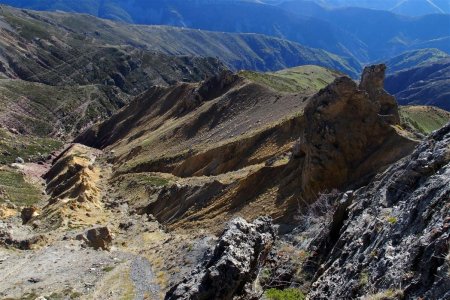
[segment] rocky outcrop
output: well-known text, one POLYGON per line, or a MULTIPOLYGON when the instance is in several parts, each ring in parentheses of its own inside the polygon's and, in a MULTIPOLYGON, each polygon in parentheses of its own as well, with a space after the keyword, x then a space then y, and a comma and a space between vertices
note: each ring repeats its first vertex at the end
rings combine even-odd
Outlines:
POLYGON ((366 67, 363 72, 359 86, 359 89, 366 91, 369 95, 370 100, 374 102, 377 106, 379 115, 383 117, 387 122, 394 125, 400 123, 400 120, 397 102, 393 96, 387 93, 384 89, 384 84, 386 67, 383 63, 379 65, 374 65, 366 67))
POLYGON ((83 234, 77 236, 76 238, 85 242, 86 245, 95 249, 96 250, 100 249, 105 250, 109 250, 113 239, 113 235, 108 227, 97 227, 88 230, 83 234))
POLYGON ((370 297, 376 295, 377 299, 385 299, 402 297, 406 299, 450 299, 449 256, 450 221, 450 123, 447 126, 435 132, 420 144, 413 153, 393 165, 379 175, 368 185, 352 193, 347 193, 339 202, 346 203, 347 209, 343 215, 341 209, 335 215, 334 219, 339 219, 330 230, 323 230, 309 249, 315 258, 314 265, 322 267, 317 270, 310 294, 310 299, 355 299, 362 296, 370 297))
POLYGON ((38 216, 39 215, 38 208, 34 206, 30 206, 32 207, 26 207, 21 210, 21 217, 23 224, 24 224, 28 223, 31 219, 38 216))
POLYGON ((100 176, 98 168, 94 165, 95 159, 95 153, 99 151, 81 145, 73 144, 57 157, 52 167, 44 177, 47 181, 47 194, 51 196, 50 204, 66 199, 70 199, 80 203, 87 203, 98 204, 99 200, 99 189, 97 186, 100 176))
POLYGON ((384 76, 385 65, 379 65, 365 68, 359 88, 349 77, 340 77, 313 97, 305 109, 305 128, 296 146, 288 170, 295 179, 293 185, 296 190, 299 186, 303 199, 313 199, 321 192, 335 188, 342 189, 352 186, 360 186, 384 167, 410 153, 417 143, 403 136, 395 126, 399 122, 398 109, 394 98, 386 93, 382 88, 384 76))
POLYGON ((275 238, 275 233, 270 218, 262 217, 249 224, 241 218, 237 218, 231 221, 219 240, 211 257, 202 265, 197 267, 189 276, 169 290, 164 299, 170 300, 179 299, 238 299, 248 294, 251 289, 249 285, 256 279, 259 268, 264 264, 267 255, 270 250, 275 238))

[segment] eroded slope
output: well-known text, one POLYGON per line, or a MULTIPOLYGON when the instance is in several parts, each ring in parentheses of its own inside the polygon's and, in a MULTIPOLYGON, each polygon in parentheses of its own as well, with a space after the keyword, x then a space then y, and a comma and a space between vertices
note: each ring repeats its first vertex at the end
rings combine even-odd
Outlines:
MULTIPOLYGON (((409 153, 415 144, 401 128, 397 105, 394 98, 383 91, 384 65, 365 69, 360 86, 347 77, 341 77, 315 95, 281 93, 227 72, 198 84, 182 84, 169 88, 155 87, 108 120, 85 132, 76 140, 109 151, 114 174, 126 180, 130 174, 148 174, 165 179, 161 189, 147 191, 148 205, 138 200, 137 208, 143 212, 153 214, 160 222, 188 226, 210 222, 216 218, 224 221, 230 213, 243 215, 251 219, 265 213, 285 222, 299 209, 299 202, 313 202, 319 193, 329 190, 361 185, 384 167, 409 153)), ((122 201, 126 201, 126 193, 119 192, 122 201)), ((304 76, 304 83, 317 75, 304 76)), ((316 88, 313 79, 309 90, 316 88)))

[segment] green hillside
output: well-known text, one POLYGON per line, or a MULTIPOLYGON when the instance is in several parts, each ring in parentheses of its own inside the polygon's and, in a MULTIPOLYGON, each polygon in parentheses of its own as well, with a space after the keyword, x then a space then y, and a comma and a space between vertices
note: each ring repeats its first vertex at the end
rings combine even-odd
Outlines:
POLYGON ((283 70, 276 72, 262 73, 247 71, 243 71, 238 74, 260 84, 267 86, 277 91, 291 93, 314 93, 316 92, 330 83, 337 77, 344 74, 318 66, 308 65, 283 70))
POLYGON ((400 106, 400 112, 402 123, 406 126, 411 128, 423 134, 428 134, 435 130, 439 129, 450 121, 450 112, 431 106, 400 106))

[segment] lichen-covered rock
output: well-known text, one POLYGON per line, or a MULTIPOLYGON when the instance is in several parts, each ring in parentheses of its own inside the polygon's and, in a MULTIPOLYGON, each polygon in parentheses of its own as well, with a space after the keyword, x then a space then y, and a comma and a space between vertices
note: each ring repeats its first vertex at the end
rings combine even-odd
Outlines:
POLYGON ((319 258, 314 264, 322 266, 317 271, 310 295, 310 299, 354 299, 372 294, 379 296, 400 295, 407 299, 450 299, 450 272, 449 249, 450 225, 450 123, 440 130, 435 132, 418 146, 413 153, 393 165, 379 175, 368 185, 354 192, 344 220, 331 229, 318 235, 316 244, 312 243, 312 250, 319 258))
POLYGON ((268 254, 275 239, 275 232, 270 219, 266 217, 260 217, 252 223, 247 222, 241 218, 237 218, 231 221, 219 240, 210 258, 202 265, 197 267, 189 276, 169 290, 164 299, 170 300, 179 299, 220 299, 224 300, 247 296, 251 288, 248 286, 256 279, 259 268, 263 265, 268 254))

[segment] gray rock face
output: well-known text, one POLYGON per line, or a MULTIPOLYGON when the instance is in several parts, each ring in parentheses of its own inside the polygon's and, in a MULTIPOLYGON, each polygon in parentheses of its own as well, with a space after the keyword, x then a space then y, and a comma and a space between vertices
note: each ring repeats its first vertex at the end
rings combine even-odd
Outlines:
POLYGON ((316 274, 310 295, 310 299, 355 299, 364 295, 375 294, 381 297, 400 295, 406 299, 450 299, 450 263, 449 256, 450 216, 450 123, 440 130, 435 132, 420 144, 413 153, 393 165, 377 177, 367 186, 345 196, 348 207, 345 215, 340 217, 343 222, 337 222, 334 227, 321 233, 311 248, 316 257, 315 265, 321 265, 316 274))
POLYGON ((187 277, 181 282, 174 286, 166 295, 165 299, 169 300, 178 299, 232 299, 238 297, 242 297, 249 294, 251 284, 257 276, 258 270, 263 265, 268 254, 275 239, 275 232, 270 219, 266 217, 260 217, 252 223, 247 222, 241 218, 237 218, 231 221, 219 240, 211 256, 203 265, 199 266, 187 277))

